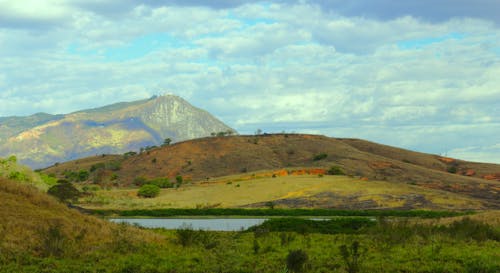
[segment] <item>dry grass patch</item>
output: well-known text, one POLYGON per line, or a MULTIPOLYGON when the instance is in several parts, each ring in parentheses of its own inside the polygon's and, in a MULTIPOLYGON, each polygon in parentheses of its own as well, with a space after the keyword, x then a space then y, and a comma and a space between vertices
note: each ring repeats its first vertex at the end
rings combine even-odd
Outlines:
POLYGON ((334 196, 350 199, 353 203, 373 200, 379 208, 397 208, 403 206, 406 201, 405 196, 421 196, 430 202, 429 204, 422 204, 420 208, 435 208, 444 209, 465 208, 474 209, 482 207, 481 202, 474 199, 457 194, 400 183, 394 183, 382 181, 365 181, 345 176, 326 176, 322 177, 310 175, 271 177, 262 177, 256 174, 253 179, 248 179, 248 175, 223 177, 219 179, 212 179, 210 183, 202 183, 186 185, 176 189, 162 189, 158 197, 149 199, 137 197, 137 189, 117 189, 96 192, 94 196, 81 199, 81 205, 87 208, 112 209, 139 209, 217 207, 225 208, 246 206, 252 204, 295 198, 306 199, 326 195, 322 203, 334 206, 338 201, 334 196))

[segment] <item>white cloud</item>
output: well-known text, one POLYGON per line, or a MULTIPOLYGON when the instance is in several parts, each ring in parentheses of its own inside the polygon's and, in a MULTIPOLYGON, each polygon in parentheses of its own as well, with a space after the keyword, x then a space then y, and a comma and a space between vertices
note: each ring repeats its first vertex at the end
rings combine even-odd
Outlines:
POLYGON ((41 18, 18 11, 7 27, 0 19, 0 115, 29 114, 40 111, 62 113, 119 101, 139 99, 168 90, 184 97, 197 106, 206 109, 240 131, 250 133, 259 128, 270 131, 318 132, 332 136, 361 137, 397 146, 439 153, 470 146, 488 147, 497 143, 494 136, 500 135, 500 56, 496 49, 500 31, 492 22, 478 19, 455 19, 439 22, 428 22, 409 16, 378 20, 367 17, 347 17, 325 10, 315 4, 251 3, 223 8, 194 5, 149 5, 128 1, 118 10, 113 11, 114 1, 92 3, 56 1, 54 11, 41 6, 41 18), (41 30, 23 22, 13 28, 17 21, 30 19, 50 22, 50 27, 41 30))

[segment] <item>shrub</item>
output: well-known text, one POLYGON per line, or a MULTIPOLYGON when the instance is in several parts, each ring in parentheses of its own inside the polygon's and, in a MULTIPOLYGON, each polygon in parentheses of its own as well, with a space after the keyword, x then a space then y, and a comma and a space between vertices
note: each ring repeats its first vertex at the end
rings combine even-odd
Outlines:
POLYGON ((349 273, 355 273, 360 272, 360 266, 361 258, 365 251, 361 251, 359 242, 355 241, 350 245, 352 246, 348 247, 346 245, 342 245, 339 247, 341 255, 346 267, 346 271, 349 273))
POLYGON ((62 231, 62 227, 61 223, 55 222, 51 223, 47 230, 40 230, 41 244, 41 252, 43 256, 50 257, 50 256, 59 257, 63 256, 66 245, 67 240, 62 231))
POLYGON ((308 256, 306 252, 302 250, 294 250, 290 251, 286 259, 287 267, 291 272, 299 273, 304 271, 304 266, 308 259, 308 256))
POLYGON ((89 172, 85 170, 81 170, 80 172, 79 170, 78 176, 78 180, 81 182, 88 180, 89 176, 89 172))
POLYGON ((179 175, 176 176, 176 181, 178 185, 182 184, 183 182, 183 177, 179 175))
POLYGON ((158 186, 151 184, 146 184, 142 186, 141 187, 138 192, 138 196, 144 197, 147 198, 153 198, 159 195, 160 191, 160 189, 158 186))
POLYGON ((90 172, 94 172, 100 169, 104 169, 105 168, 105 164, 103 163, 95 163, 97 164, 93 164, 90 168, 90 172))
POLYGON ((447 168, 447 170, 449 173, 453 173, 453 174, 457 173, 457 167, 455 166, 451 166, 447 168))
POLYGON ((112 170, 113 171, 117 171, 121 169, 121 162, 117 161, 111 161, 106 164, 106 169, 112 170))
POLYGON ((327 172, 328 175, 345 175, 345 172, 338 166, 332 166, 327 172))
MULTIPOLYGON (((156 178, 147 182, 147 184, 152 184, 157 186, 161 188, 171 188, 174 186, 170 182, 168 178, 156 178)), ((145 182, 144 184, 146 184, 145 182)))
POLYGON ((183 246, 188 246, 193 244, 196 240, 196 232, 197 231, 193 230, 192 226, 188 226, 186 225, 176 230, 176 235, 178 243, 182 245, 183 246))
POLYGON ((322 153, 315 155, 313 158, 314 161, 317 161, 322 160, 327 158, 329 156, 325 153, 322 153))
POLYGON ((13 180, 20 181, 27 181, 31 180, 26 176, 27 175, 18 171, 13 171, 9 173, 8 178, 13 180))

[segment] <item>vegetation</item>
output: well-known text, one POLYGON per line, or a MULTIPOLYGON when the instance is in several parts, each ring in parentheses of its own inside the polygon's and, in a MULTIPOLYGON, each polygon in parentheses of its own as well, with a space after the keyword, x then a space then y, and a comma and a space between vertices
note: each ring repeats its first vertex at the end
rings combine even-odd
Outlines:
MULTIPOLYGON (((252 207, 268 208, 271 201, 275 209, 309 206, 316 208, 326 207, 342 209, 382 209, 386 210, 405 209, 459 210, 470 209, 481 209, 483 205, 479 200, 433 189, 426 189, 402 183, 395 183, 374 180, 364 181, 358 178, 339 175, 326 175, 322 177, 316 174, 295 175, 293 171, 282 170, 282 174, 272 171, 257 173, 244 173, 227 177, 211 178, 204 183, 185 183, 190 177, 183 176, 182 192, 173 188, 167 183, 163 186, 150 181, 153 179, 140 176, 134 179, 134 184, 138 186, 146 184, 155 184, 162 188, 162 194, 153 200, 135 197, 138 189, 130 188, 113 188, 109 190, 101 190, 94 192, 92 196, 84 196, 79 200, 80 206, 90 209, 117 209, 121 210, 138 209, 186 208, 209 207, 230 208, 251 206, 252 207), (273 179, 272 174, 277 174, 273 179)), ((176 180, 170 180, 172 187, 175 187, 176 180)), ((106 188, 104 184, 100 188, 106 188)))
POLYGON ((57 185, 55 185, 50 188, 49 189, 47 193, 55 197, 61 201, 62 202, 76 201, 81 194, 69 181, 63 180, 59 180, 57 185))
POLYGON ((132 210, 90 210, 97 215, 115 215, 128 217, 137 216, 160 217, 185 216, 292 216, 296 217, 307 216, 354 216, 377 217, 381 216, 408 217, 435 218, 456 216, 469 214, 471 212, 438 211, 424 210, 345 210, 323 209, 255 209, 231 208, 200 208, 192 209, 172 208, 170 209, 152 209, 148 210, 144 209, 132 210))
POLYGON ((167 146, 171 144, 172 140, 171 138, 168 138, 164 139, 164 141, 162 145, 162 147, 165 146, 167 146))
POLYGON ((332 166, 327 172, 328 175, 345 175, 345 172, 338 166, 332 166))
POLYGON ((49 187, 54 185, 57 183, 57 179, 48 175, 33 171, 27 167, 18 164, 16 156, 11 156, 6 159, 0 158, 0 178, 7 178, 16 181, 20 183, 32 185, 44 191, 46 191, 49 187))
POLYGON ((317 161, 322 160, 327 158, 329 156, 325 153, 322 153, 314 155, 313 160, 313 161, 317 161))
POLYGON ((358 233, 362 230, 375 225, 375 222, 367 218, 339 218, 327 220, 314 220, 295 218, 276 218, 265 221, 262 225, 250 228, 250 230, 264 229, 268 231, 293 232, 298 232, 303 234, 308 233, 314 233, 333 234, 342 233, 347 234, 354 233, 358 233))
MULTIPOLYGON (((306 272, 310 273, 331 272, 415 272, 477 272, 496 273, 500 268, 500 263, 496 256, 500 242, 496 239, 489 237, 481 241, 471 238, 460 238, 453 235, 454 229, 437 226, 432 228, 448 230, 442 233, 425 235, 418 230, 429 228, 424 225, 402 223, 389 226, 388 234, 406 234, 403 240, 382 241, 385 235, 375 232, 382 228, 377 225, 358 234, 325 234, 310 232, 286 232, 258 230, 251 232, 211 232, 184 227, 178 230, 158 230, 153 231, 163 239, 152 242, 138 241, 124 237, 131 234, 123 227, 116 229, 109 242, 98 249, 87 250, 72 247, 72 241, 55 225, 45 233, 48 239, 41 242, 47 249, 41 254, 28 252, 22 255, 13 256, 4 252, 0 254, 3 264, 0 272, 54 272, 175 272, 179 273, 188 272, 196 273, 209 272, 260 272, 264 273, 287 272, 306 272), (285 244, 281 242, 285 234, 292 235, 294 239, 285 244), (416 232, 407 234, 406 228, 416 232)), ((460 223, 456 225, 466 227, 460 223)))
POLYGON ((148 184, 155 185, 160 188, 173 188, 174 185, 171 183, 169 179, 165 177, 161 177, 152 179, 149 179, 149 180, 142 176, 141 176, 134 178, 134 184, 137 186, 142 186, 148 184))
POLYGON ((138 192, 138 196, 144 197, 147 198, 153 198, 159 195, 160 191, 160 189, 158 186, 151 184, 146 184, 142 186, 141 187, 138 192))
MULTIPOLYGON (((270 272, 306 272, 310 273, 331 272, 478 272, 495 273, 500 271, 498 252, 500 245, 500 225, 491 225, 474 215, 440 219, 400 218, 375 217, 376 221, 365 218, 349 217, 323 221, 313 221, 295 218, 275 219, 247 231, 233 232, 214 232, 193 230, 190 226, 176 230, 161 230, 147 231, 123 225, 117 225, 89 216, 83 215, 35 189, 14 181, 0 180, 0 220, 0 272, 107 272, 111 273, 128 272, 144 273, 159 272, 193 273, 212 272, 270 272)), ((365 211, 366 215, 404 214, 422 216, 429 212, 395 211, 365 211)), ((255 210, 259 213, 281 211, 276 208, 255 210)), ((498 222, 498 214, 490 214, 494 219, 498 222)), ((298 214, 313 210, 296 210, 298 214)), ((214 210, 198 210, 207 213, 214 210)), ((345 213, 356 214, 355 210, 345 213)))
POLYGON ((305 251, 298 249, 300 250, 291 250, 288 255, 286 261, 287 268, 292 272, 299 273, 304 271, 304 267, 306 262, 308 261, 308 257, 306 252, 305 251))

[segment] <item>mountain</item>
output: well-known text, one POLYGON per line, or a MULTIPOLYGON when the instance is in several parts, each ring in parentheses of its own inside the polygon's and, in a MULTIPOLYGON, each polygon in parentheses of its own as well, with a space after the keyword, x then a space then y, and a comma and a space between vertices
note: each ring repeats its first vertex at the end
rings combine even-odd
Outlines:
POLYGON ((26 117, 6 117, 0 118, 0 156, 16 155, 20 162, 34 168, 41 168, 55 163, 98 154, 122 153, 130 151, 136 151, 143 147, 159 145, 168 137, 174 142, 207 136, 215 132, 236 132, 206 111, 194 107, 180 97, 171 95, 165 95, 132 102, 122 102, 98 108, 80 111, 64 115, 53 115, 41 113, 26 117))
POLYGON ((130 186, 137 177, 149 179, 168 176, 173 182, 176 176, 181 175, 186 181, 206 182, 218 177, 237 174, 250 174, 262 171, 318 169, 326 171, 335 166, 339 168, 348 175, 361 181, 383 181, 458 194, 481 201, 485 207, 500 208, 500 165, 470 162, 406 150, 358 139, 332 138, 319 135, 287 134, 267 134, 251 136, 233 136, 204 138, 181 142, 171 145, 154 149, 135 155, 96 156, 64 163, 44 170, 47 174, 53 174, 63 178, 68 171, 78 172, 84 170, 91 174, 89 180, 95 183, 108 183, 115 185, 130 186))

